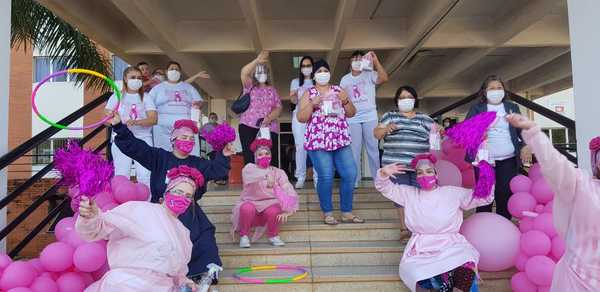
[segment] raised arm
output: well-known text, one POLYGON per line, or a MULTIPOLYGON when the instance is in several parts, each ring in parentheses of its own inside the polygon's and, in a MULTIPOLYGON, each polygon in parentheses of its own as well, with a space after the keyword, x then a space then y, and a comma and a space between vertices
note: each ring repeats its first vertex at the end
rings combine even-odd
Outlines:
POLYGON ((405 169, 404 167, 396 164, 392 164, 384 167, 378 170, 377 175, 375 181, 375 187, 382 195, 391 200, 397 204, 404 206, 409 196, 416 194, 417 190, 416 188, 411 186, 405 185, 397 185, 393 183, 390 179, 390 175, 397 173, 402 173, 405 169))
POLYGON ((476 208, 481 206, 485 206, 491 204, 494 200, 494 188, 493 186, 490 193, 487 197, 483 198, 474 197, 473 195, 474 189, 468 189, 457 187, 450 187, 453 188, 452 192, 459 194, 460 204, 460 208, 463 210, 468 210, 476 208))
POLYGON ((254 60, 244 66, 241 70, 241 74, 240 78, 243 85, 245 86, 248 84, 252 84, 252 76, 257 65, 262 63, 266 63, 268 59, 267 60, 269 53, 268 51, 262 51, 254 60))
POLYGON ((135 137, 126 125, 122 124, 119 115, 115 113, 112 121, 113 129, 116 134, 114 142, 121 152, 138 162, 147 169, 151 170, 155 169, 156 161, 158 158, 160 149, 149 146, 146 142, 135 137))
POLYGON ((196 168, 201 171, 206 181, 217 180, 227 177, 230 169, 230 156, 235 153, 233 144, 229 143, 223 151, 216 154, 214 159, 210 160, 195 157, 194 163, 196 168))
POLYGON ((116 225, 107 220, 107 213, 103 213, 96 205, 95 202, 86 197, 83 197, 80 203, 79 210, 80 213, 76 220, 75 229, 79 236, 86 241, 107 240, 111 237, 113 238, 123 236, 122 232, 118 229, 116 225))
POLYGON ((368 53, 370 53, 373 57, 373 63, 376 71, 377 77, 375 81, 375 85, 380 85, 388 81, 389 77, 385 69, 380 62, 376 54, 372 51, 368 53))

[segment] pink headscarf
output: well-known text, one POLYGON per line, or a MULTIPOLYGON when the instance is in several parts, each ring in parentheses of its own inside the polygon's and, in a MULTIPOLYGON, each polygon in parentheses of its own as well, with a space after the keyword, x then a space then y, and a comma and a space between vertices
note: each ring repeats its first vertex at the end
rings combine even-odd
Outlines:
POLYGON ((195 121, 184 119, 180 119, 182 120, 177 120, 174 124, 174 128, 171 133, 171 140, 175 139, 179 136, 184 134, 187 135, 194 135, 198 133, 199 131, 195 121))
POLYGON ((591 153, 591 161, 592 171, 594 176, 598 176, 598 170, 600 167, 600 136, 591 140, 589 144, 589 148, 591 153))
POLYGON ((196 189, 204 184, 204 177, 200 171, 195 168, 190 167, 186 165, 181 165, 170 169, 167 173, 167 191, 171 190, 176 184, 183 182, 187 183, 191 185, 196 189))
MULTIPOLYGON (((422 165, 425 164, 431 165, 430 166, 435 169, 435 164, 437 161, 437 159, 434 154, 430 153, 426 153, 422 154, 419 154, 415 156, 415 157, 411 162, 411 167, 414 169, 418 169, 416 168, 422 165)), ((437 169, 436 172, 437 174, 437 169)))

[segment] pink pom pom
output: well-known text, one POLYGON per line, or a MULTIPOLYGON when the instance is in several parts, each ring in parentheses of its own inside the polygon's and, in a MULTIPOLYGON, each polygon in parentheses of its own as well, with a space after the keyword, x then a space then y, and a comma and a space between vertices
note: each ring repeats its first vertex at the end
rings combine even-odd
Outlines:
POLYGON ((202 134, 208 144, 210 144, 215 151, 222 151, 228 143, 235 141, 236 135, 235 130, 231 126, 226 123, 222 123, 213 128, 211 131, 204 130, 202 134))
POLYGON ((493 187, 495 183, 495 172, 493 167, 486 161, 479 161, 479 178, 476 184, 475 189, 473 193, 473 197, 478 198, 485 198, 489 196, 493 187))
POLYGON ((474 158, 483 140, 487 130, 496 118, 496 112, 484 112, 475 116, 474 116, 469 119, 457 124, 448 130, 447 129, 446 135, 456 143, 464 147, 468 156, 474 158))

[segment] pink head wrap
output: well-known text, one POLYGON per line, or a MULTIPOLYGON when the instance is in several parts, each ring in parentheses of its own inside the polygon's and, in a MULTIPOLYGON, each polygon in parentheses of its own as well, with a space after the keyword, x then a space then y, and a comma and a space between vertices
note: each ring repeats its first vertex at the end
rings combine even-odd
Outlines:
POLYGON ((167 173, 167 186, 166 190, 168 191, 172 189, 176 185, 181 182, 185 182, 191 185, 195 188, 201 187, 204 183, 204 177, 200 171, 195 168, 190 167, 186 165, 182 165, 170 169, 167 173))
POLYGON ((600 136, 591 140, 589 144, 589 148, 591 153, 591 164, 593 173, 596 177, 598 174, 598 170, 600 167, 600 136))
POLYGON ((175 139, 179 136, 184 134, 189 135, 194 135, 198 133, 199 131, 195 121, 184 119, 180 119, 182 120, 177 120, 174 124, 174 128, 171 133, 171 140, 175 139))
POLYGON ((251 143, 250 148, 252 152, 256 152, 258 150, 262 148, 265 148, 269 150, 269 152, 272 146, 272 142, 270 139, 258 138, 257 138, 251 143))
POLYGON ((437 159, 434 154, 430 153, 423 153, 425 154, 420 154, 416 155, 414 159, 411 162, 411 166, 414 170, 415 169, 419 166, 424 164, 428 164, 433 168, 435 169, 435 164, 437 161, 437 159))

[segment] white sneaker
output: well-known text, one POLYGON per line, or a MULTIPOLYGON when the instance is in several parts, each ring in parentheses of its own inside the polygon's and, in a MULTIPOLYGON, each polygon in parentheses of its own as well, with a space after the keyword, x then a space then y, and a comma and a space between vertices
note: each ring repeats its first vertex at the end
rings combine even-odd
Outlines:
POLYGON ((295 188, 298 189, 303 189, 304 187, 304 185, 305 181, 303 180, 298 180, 295 185, 295 188))
POLYGON ((250 240, 248 236, 243 236, 240 238, 240 242, 239 246, 242 248, 249 248, 251 247, 250 240))
POLYGON ((278 236, 274 236, 276 237, 269 238, 269 240, 273 246, 284 246, 285 244, 285 242, 281 240, 282 239, 278 236))

